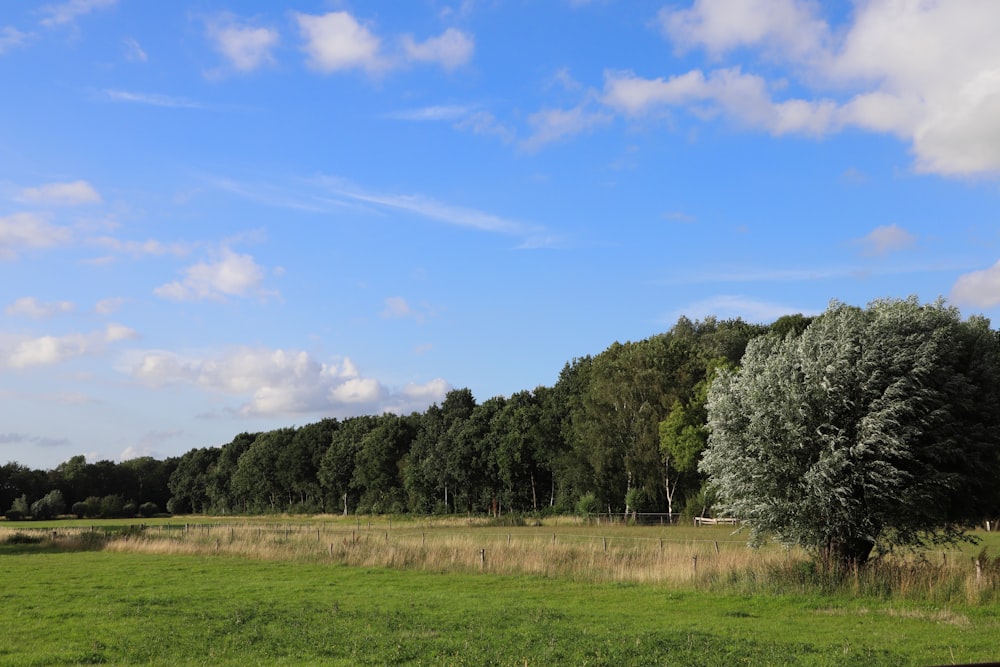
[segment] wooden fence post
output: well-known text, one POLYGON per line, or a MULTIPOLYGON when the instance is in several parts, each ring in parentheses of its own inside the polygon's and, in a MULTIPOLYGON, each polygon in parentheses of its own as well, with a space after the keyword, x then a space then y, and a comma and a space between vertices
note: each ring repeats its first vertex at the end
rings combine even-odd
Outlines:
POLYGON ((480 562, 481 568, 485 566, 485 549, 481 547, 480 552, 480 562))
POLYGON ((697 576, 697 561, 698 559, 697 555, 693 555, 692 558, 692 566, 693 574, 697 576))

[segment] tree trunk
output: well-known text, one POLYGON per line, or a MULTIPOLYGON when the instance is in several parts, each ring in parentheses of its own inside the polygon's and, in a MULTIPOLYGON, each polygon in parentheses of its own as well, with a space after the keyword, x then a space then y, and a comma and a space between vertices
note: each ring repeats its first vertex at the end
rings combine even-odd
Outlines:
POLYGON ((836 565, 847 568, 861 567, 867 563, 874 547, 874 542, 870 539, 858 537, 843 539, 830 539, 824 549, 822 555, 828 565, 836 565))
POLYGON ((538 508, 536 490, 536 482, 534 472, 531 472, 530 476, 532 499, 532 504, 533 510, 537 512, 538 508))

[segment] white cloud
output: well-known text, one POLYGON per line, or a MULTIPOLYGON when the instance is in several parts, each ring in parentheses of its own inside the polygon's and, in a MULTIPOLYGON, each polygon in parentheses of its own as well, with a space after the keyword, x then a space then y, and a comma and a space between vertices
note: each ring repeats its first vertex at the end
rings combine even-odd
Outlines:
POLYGON ((469 115, 456 124, 457 129, 469 131, 482 136, 494 136, 506 143, 512 142, 515 138, 516 133, 509 127, 499 122, 492 113, 485 111, 479 111, 469 115))
POLYGON ((130 372, 135 378, 153 387, 179 383, 197 386, 209 391, 229 395, 244 396, 246 400, 235 413, 246 416, 271 416, 319 413, 347 416, 362 414, 375 414, 392 409, 423 409, 432 403, 441 401, 450 387, 439 378, 424 385, 408 385, 397 391, 392 391, 377 379, 362 376, 353 362, 346 358, 339 363, 322 363, 303 351, 259 348, 238 348, 216 358, 186 358, 167 352, 146 352, 131 365, 130 372))
POLYGON ((323 179, 323 183, 339 196, 392 209, 405 211, 427 218, 453 225, 491 232, 520 236, 534 237, 544 231, 539 228, 530 227, 522 223, 480 211, 444 203, 422 195, 408 195, 386 194, 367 192, 350 186, 336 179, 323 179))
POLYGON ((236 71, 249 72, 274 62, 272 51, 279 41, 278 31, 272 28, 257 27, 239 21, 231 15, 226 14, 209 23, 207 32, 215 47, 236 71))
POLYGON ((137 40, 131 37, 127 37, 123 39, 123 44, 125 48, 125 56, 127 60, 134 62, 147 62, 148 56, 137 40))
POLYGON ((78 180, 71 182, 54 182, 31 188, 25 188, 20 192, 19 199, 23 201, 48 205, 60 205, 69 206, 102 203, 101 195, 87 181, 78 180))
MULTIPOLYGON (((660 12, 660 22, 666 34, 681 48, 704 47, 714 59, 736 49, 755 49, 772 61, 788 66, 799 82, 811 88, 827 87, 846 100, 838 104, 823 98, 775 102, 758 95, 757 111, 748 115, 719 97, 718 91, 698 94, 674 101, 682 78, 698 79, 697 71, 666 80, 630 78, 631 87, 606 88, 606 102, 624 113, 644 112, 652 104, 695 104, 708 98, 728 114, 774 133, 797 132, 816 134, 851 127, 897 136, 910 144, 917 171, 955 176, 1000 173, 1000 41, 995 38, 995 26, 1000 24, 1000 3, 976 0, 957 2, 902 0, 871 0, 855 3, 847 25, 831 26, 820 17, 821 3, 805 0, 697 0, 690 9, 660 12)), ((702 79, 713 80, 715 71, 702 79)))
POLYGON ((51 27, 73 23, 78 16, 86 15, 93 11, 110 7, 116 5, 118 0, 67 0, 69 1, 43 7, 42 11, 47 17, 40 21, 43 26, 51 27))
POLYGON ((451 71, 469 62, 473 56, 474 48, 474 39, 469 35, 454 28, 449 28, 439 36, 419 43, 415 42, 412 36, 407 35, 403 39, 404 52, 409 60, 419 62, 437 63, 447 70, 451 71))
POLYGON ((817 3, 795 0, 696 0, 690 9, 674 11, 665 8, 660 11, 658 19, 664 32, 683 51, 700 45, 716 56, 737 48, 759 45, 778 49, 787 57, 809 57, 824 51, 830 37, 828 24, 816 17, 817 3))
POLYGON ((305 42, 304 49, 309 58, 308 64, 315 69, 328 73, 358 68, 374 73, 384 70, 389 64, 380 54, 381 40, 365 26, 359 23, 349 13, 341 11, 318 16, 299 13, 294 14, 305 42))
POLYGON ((702 71, 695 70, 665 79, 646 79, 629 72, 606 72, 603 103, 623 114, 639 116, 663 107, 693 107, 702 117, 722 114, 740 124, 765 130, 773 134, 800 133, 819 135, 839 128, 840 120, 836 103, 830 100, 811 101, 796 99, 779 102, 773 100, 766 81, 760 76, 743 73, 739 67, 714 70, 706 77, 702 71))
POLYGON ((0 55, 9 50, 26 44, 31 35, 20 31, 11 26, 4 26, 0 28, 0 55))
POLYGON ((250 295, 265 296, 269 295, 261 288, 264 273, 252 256, 238 254, 227 248, 223 248, 219 259, 212 263, 200 263, 184 268, 184 279, 163 285, 155 289, 153 293, 163 298, 179 301, 222 300, 229 296, 245 297, 250 295))
POLYGON ((137 338, 137 333, 128 327, 113 323, 107 325, 104 330, 88 333, 74 333, 57 336, 48 335, 34 338, 26 337, 7 337, 0 341, 0 365, 12 368, 23 368, 61 363, 75 358, 102 353, 107 344, 137 338))
POLYGON ((536 150, 542 146, 586 131, 597 126, 608 123, 612 120, 612 116, 604 112, 588 111, 584 105, 569 109, 545 109, 531 115, 528 120, 532 128, 532 134, 520 144, 523 149, 529 151, 536 150))
POLYGON ((72 235, 70 229, 49 224, 44 216, 31 213, 17 213, 12 215, 0 218, 0 259, 11 259, 16 258, 19 251, 31 248, 46 248, 65 244, 69 242, 72 235))
POLYGON ((857 242, 862 248, 863 254, 873 256, 884 255, 891 252, 908 249, 916 243, 917 237, 895 224, 891 225, 878 227, 857 242))
POLYGON ((66 313, 74 311, 74 306, 70 301, 42 302, 33 297, 21 297, 5 308, 5 313, 11 315, 28 317, 34 319, 43 319, 61 313, 66 313))
POLYGON ((991 267, 983 270, 967 273, 959 277, 951 291, 951 299, 959 304, 985 308, 990 308, 1000 305, 1000 260, 991 267))

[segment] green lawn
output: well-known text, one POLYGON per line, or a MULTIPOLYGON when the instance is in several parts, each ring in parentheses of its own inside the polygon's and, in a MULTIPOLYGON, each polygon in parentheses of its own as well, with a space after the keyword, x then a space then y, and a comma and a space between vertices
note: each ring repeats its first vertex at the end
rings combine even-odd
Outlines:
POLYGON ((636 585, 585 583, 533 577, 354 569, 332 564, 253 561, 234 557, 174 556, 100 552, 53 552, 31 545, 3 545, 0 554, 4 583, 0 591, 0 665, 125 664, 174 665, 260 664, 623 665, 930 665, 997 659, 998 607, 939 608, 928 605, 813 595, 747 596, 636 585))

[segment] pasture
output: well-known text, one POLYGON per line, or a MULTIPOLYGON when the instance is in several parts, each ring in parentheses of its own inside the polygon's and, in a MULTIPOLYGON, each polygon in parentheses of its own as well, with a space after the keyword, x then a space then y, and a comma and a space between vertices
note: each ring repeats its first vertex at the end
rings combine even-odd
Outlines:
MULTIPOLYGON (((818 573, 801 554, 777 546, 750 552, 728 527, 625 526, 550 519, 536 526, 501 526, 483 521, 319 518, 273 519, 172 519, 128 527, 128 521, 1 525, 0 556, 6 581, 0 591, 0 665, 113 664, 451 664, 920 665, 983 661, 997 658, 998 586, 995 560, 981 558, 978 573, 973 562, 982 547, 891 559, 866 573, 818 573)), ((997 533, 983 533, 984 542, 997 553, 997 533)))

